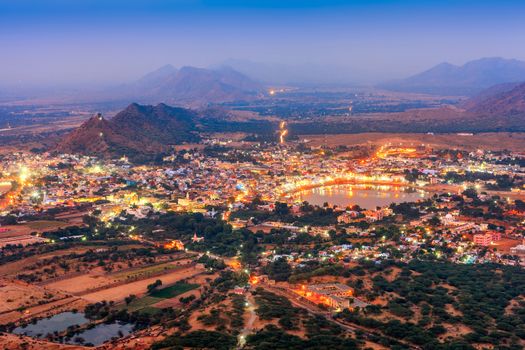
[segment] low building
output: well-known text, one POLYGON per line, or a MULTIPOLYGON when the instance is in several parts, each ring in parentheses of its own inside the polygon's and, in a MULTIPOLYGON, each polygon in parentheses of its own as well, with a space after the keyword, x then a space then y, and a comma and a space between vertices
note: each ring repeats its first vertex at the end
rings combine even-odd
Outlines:
POLYGON ((364 214, 367 221, 369 222, 373 222, 381 220, 384 218, 384 214, 382 211, 378 210, 367 210, 362 213, 364 214))
POLYGON ((344 309, 350 307, 350 297, 354 295, 353 289, 346 285, 339 283, 322 283, 324 284, 302 285, 294 289, 294 292, 304 297, 310 301, 317 304, 322 304, 335 309, 344 309))
POLYGON ((451 231, 450 232, 454 234, 462 234, 477 231, 479 231, 479 226, 472 222, 455 222, 455 226, 449 230, 451 231))
POLYGON ((525 240, 524 238, 522 244, 510 248, 510 252, 512 255, 523 256, 521 257, 525 256, 525 240))
POLYGON ((342 214, 337 217, 337 222, 340 223, 348 224, 352 222, 353 222, 354 219, 359 216, 359 213, 355 211, 346 211, 346 212, 342 214))

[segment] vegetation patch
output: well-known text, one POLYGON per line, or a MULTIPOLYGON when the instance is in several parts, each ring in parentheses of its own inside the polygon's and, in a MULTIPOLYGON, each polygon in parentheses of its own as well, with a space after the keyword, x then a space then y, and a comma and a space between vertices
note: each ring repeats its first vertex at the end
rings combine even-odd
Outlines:
POLYGON ((172 298, 191 290, 198 288, 200 284, 191 284, 180 282, 165 288, 156 290, 150 294, 151 297, 158 298, 172 298))
POLYGON ((152 350, 165 349, 179 349, 186 348, 205 349, 228 350, 234 348, 237 342, 236 337, 224 333, 213 331, 200 330, 196 331, 190 332, 185 335, 178 333, 176 333, 167 337, 161 341, 153 344, 151 348, 152 350))
POLYGON ((277 327, 272 325, 268 325, 262 330, 252 335, 248 336, 247 343, 250 349, 267 350, 284 349, 289 350, 322 349, 345 350, 360 349, 359 344, 356 340, 339 336, 329 335, 317 335, 305 340, 297 336, 289 334, 285 332, 277 327))
POLYGON ((258 288, 255 295, 255 299, 258 306, 256 312, 260 319, 265 320, 279 319, 279 324, 285 329, 298 329, 298 324, 300 320, 300 313, 304 312, 304 310, 294 307, 288 299, 263 290, 264 289, 258 288))

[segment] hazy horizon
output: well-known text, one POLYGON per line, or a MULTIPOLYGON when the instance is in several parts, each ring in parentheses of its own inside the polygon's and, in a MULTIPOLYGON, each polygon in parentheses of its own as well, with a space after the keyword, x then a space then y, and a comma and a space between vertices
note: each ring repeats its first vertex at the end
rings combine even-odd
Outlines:
POLYGON ((3 49, 0 70, 0 86, 77 85, 97 85, 125 83, 167 64, 177 67, 185 66, 212 67, 233 61, 277 67, 307 81, 358 83, 374 83, 408 76, 444 62, 460 65, 468 61, 484 57, 501 57, 525 60, 525 26, 522 22, 525 3, 516 1, 342 1, 335 0, 315 1, 169 1, 96 1, 82 0, 73 2, 63 0, 45 1, 20 0, 0 3, 0 44, 3 49))

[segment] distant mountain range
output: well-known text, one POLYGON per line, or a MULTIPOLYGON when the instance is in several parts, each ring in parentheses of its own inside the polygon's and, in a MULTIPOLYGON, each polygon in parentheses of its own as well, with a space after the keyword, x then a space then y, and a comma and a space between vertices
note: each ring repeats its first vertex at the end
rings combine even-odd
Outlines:
POLYGON ((222 67, 218 69, 209 69, 190 67, 184 67, 177 69, 170 65, 166 65, 134 82, 114 88, 109 93, 116 99, 127 99, 147 103, 168 103, 173 104, 196 105, 217 102, 224 102, 240 100, 248 100, 263 96, 265 90, 263 85, 228 67, 222 67))
MULTIPOLYGON (((151 160, 152 156, 168 150, 170 145, 199 140, 199 132, 244 132, 255 134, 273 135, 277 126, 268 121, 246 120, 242 122, 228 119, 228 112, 220 109, 204 110, 198 113, 188 109, 171 107, 164 104, 153 106, 133 103, 109 121, 98 114, 91 118, 64 138, 53 150, 60 152, 93 155, 105 158, 126 155, 133 160, 151 160)), ((305 122, 291 122, 288 127, 293 134, 333 134, 367 132, 435 132, 439 133, 456 132, 481 132, 502 131, 525 132, 525 83, 518 84, 504 84, 492 87, 467 101, 460 107, 449 107, 412 110, 400 113, 390 113, 354 118, 351 122, 316 120, 305 122)), ((156 80, 157 76, 153 75, 146 79, 156 80)))
POLYGON ((495 58, 483 58, 477 60, 471 61, 461 66, 457 66, 449 63, 442 63, 428 70, 405 79, 394 81, 380 85, 383 88, 396 91, 448 95, 459 95, 472 96, 488 88, 497 84, 525 81, 525 62, 513 59, 495 58))
POLYGON ((129 156, 155 154, 166 150, 168 145, 181 143, 187 141, 197 141, 199 136, 195 134, 195 123, 196 113, 188 109, 171 107, 164 104, 159 104, 155 106, 145 106, 133 103, 110 120, 105 119, 102 115, 98 114, 92 117, 68 135, 56 146, 55 150, 62 153, 75 153, 108 157, 125 155, 129 156))
POLYGON ((55 88, 51 87, 34 88, 8 87, 0 86, 0 102, 21 102, 28 104, 94 103, 115 103, 123 107, 132 102, 137 102, 145 104, 154 104, 163 103, 191 107, 199 107, 212 103, 218 103, 236 101, 247 101, 266 96, 266 89, 263 84, 229 67, 223 66, 219 68, 210 69, 187 66, 178 69, 170 65, 166 65, 145 75, 138 80, 123 84, 101 87, 92 86, 55 88))

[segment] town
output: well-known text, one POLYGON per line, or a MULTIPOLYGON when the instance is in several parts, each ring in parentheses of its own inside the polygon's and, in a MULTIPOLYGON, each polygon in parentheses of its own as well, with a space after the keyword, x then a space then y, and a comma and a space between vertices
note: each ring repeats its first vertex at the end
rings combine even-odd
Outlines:
MULTIPOLYGON (((507 294, 508 302, 523 303, 519 290, 524 282, 525 250, 525 154, 517 152, 434 148, 424 144, 392 144, 330 147, 313 145, 306 139, 287 140, 282 131, 279 142, 254 142, 223 137, 175 147, 170 154, 152 164, 132 164, 126 157, 111 159, 65 154, 19 152, 2 156, 0 167, 2 189, 0 239, 2 267, 0 323, 6 332, 6 342, 16 342, 16 334, 34 341, 122 348, 145 348, 190 341, 192 332, 210 332, 200 336, 240 347, 284 335, 270 320, 277 319, 279 325, 296 337, 319 326, 339 341, 378 347, 420 348, 425 344, 452 343, 475 337, 477 342, 499 344, 502 338, 481 334, 464 300, 458 299, 468 286, 440 275, 439 269, 455 269, 468 278, 508 278, 512 273, 516 288, 507 294), (445 300, 445 307, 434 304, 431 316, 425 310, 429 291, 408 292, 402 284, 424 283, 422 277, 429 278, 445 300), (91 327, 107 327, 108 338, 100 338, 83 325, 91 318, 91 327), (503 277, 488 269, 500 265, 503 277), (67 325, 56 330, 45 322, 67 325), (415 316, 420 320, 416 325, 408 321, 415 316), (454 315, 453 321, 438 312, 454 315), (338 335, 350 333, 349 339, 338 335)), ((523 326, 508 326, 508 344, 523 344, 523 326)))

